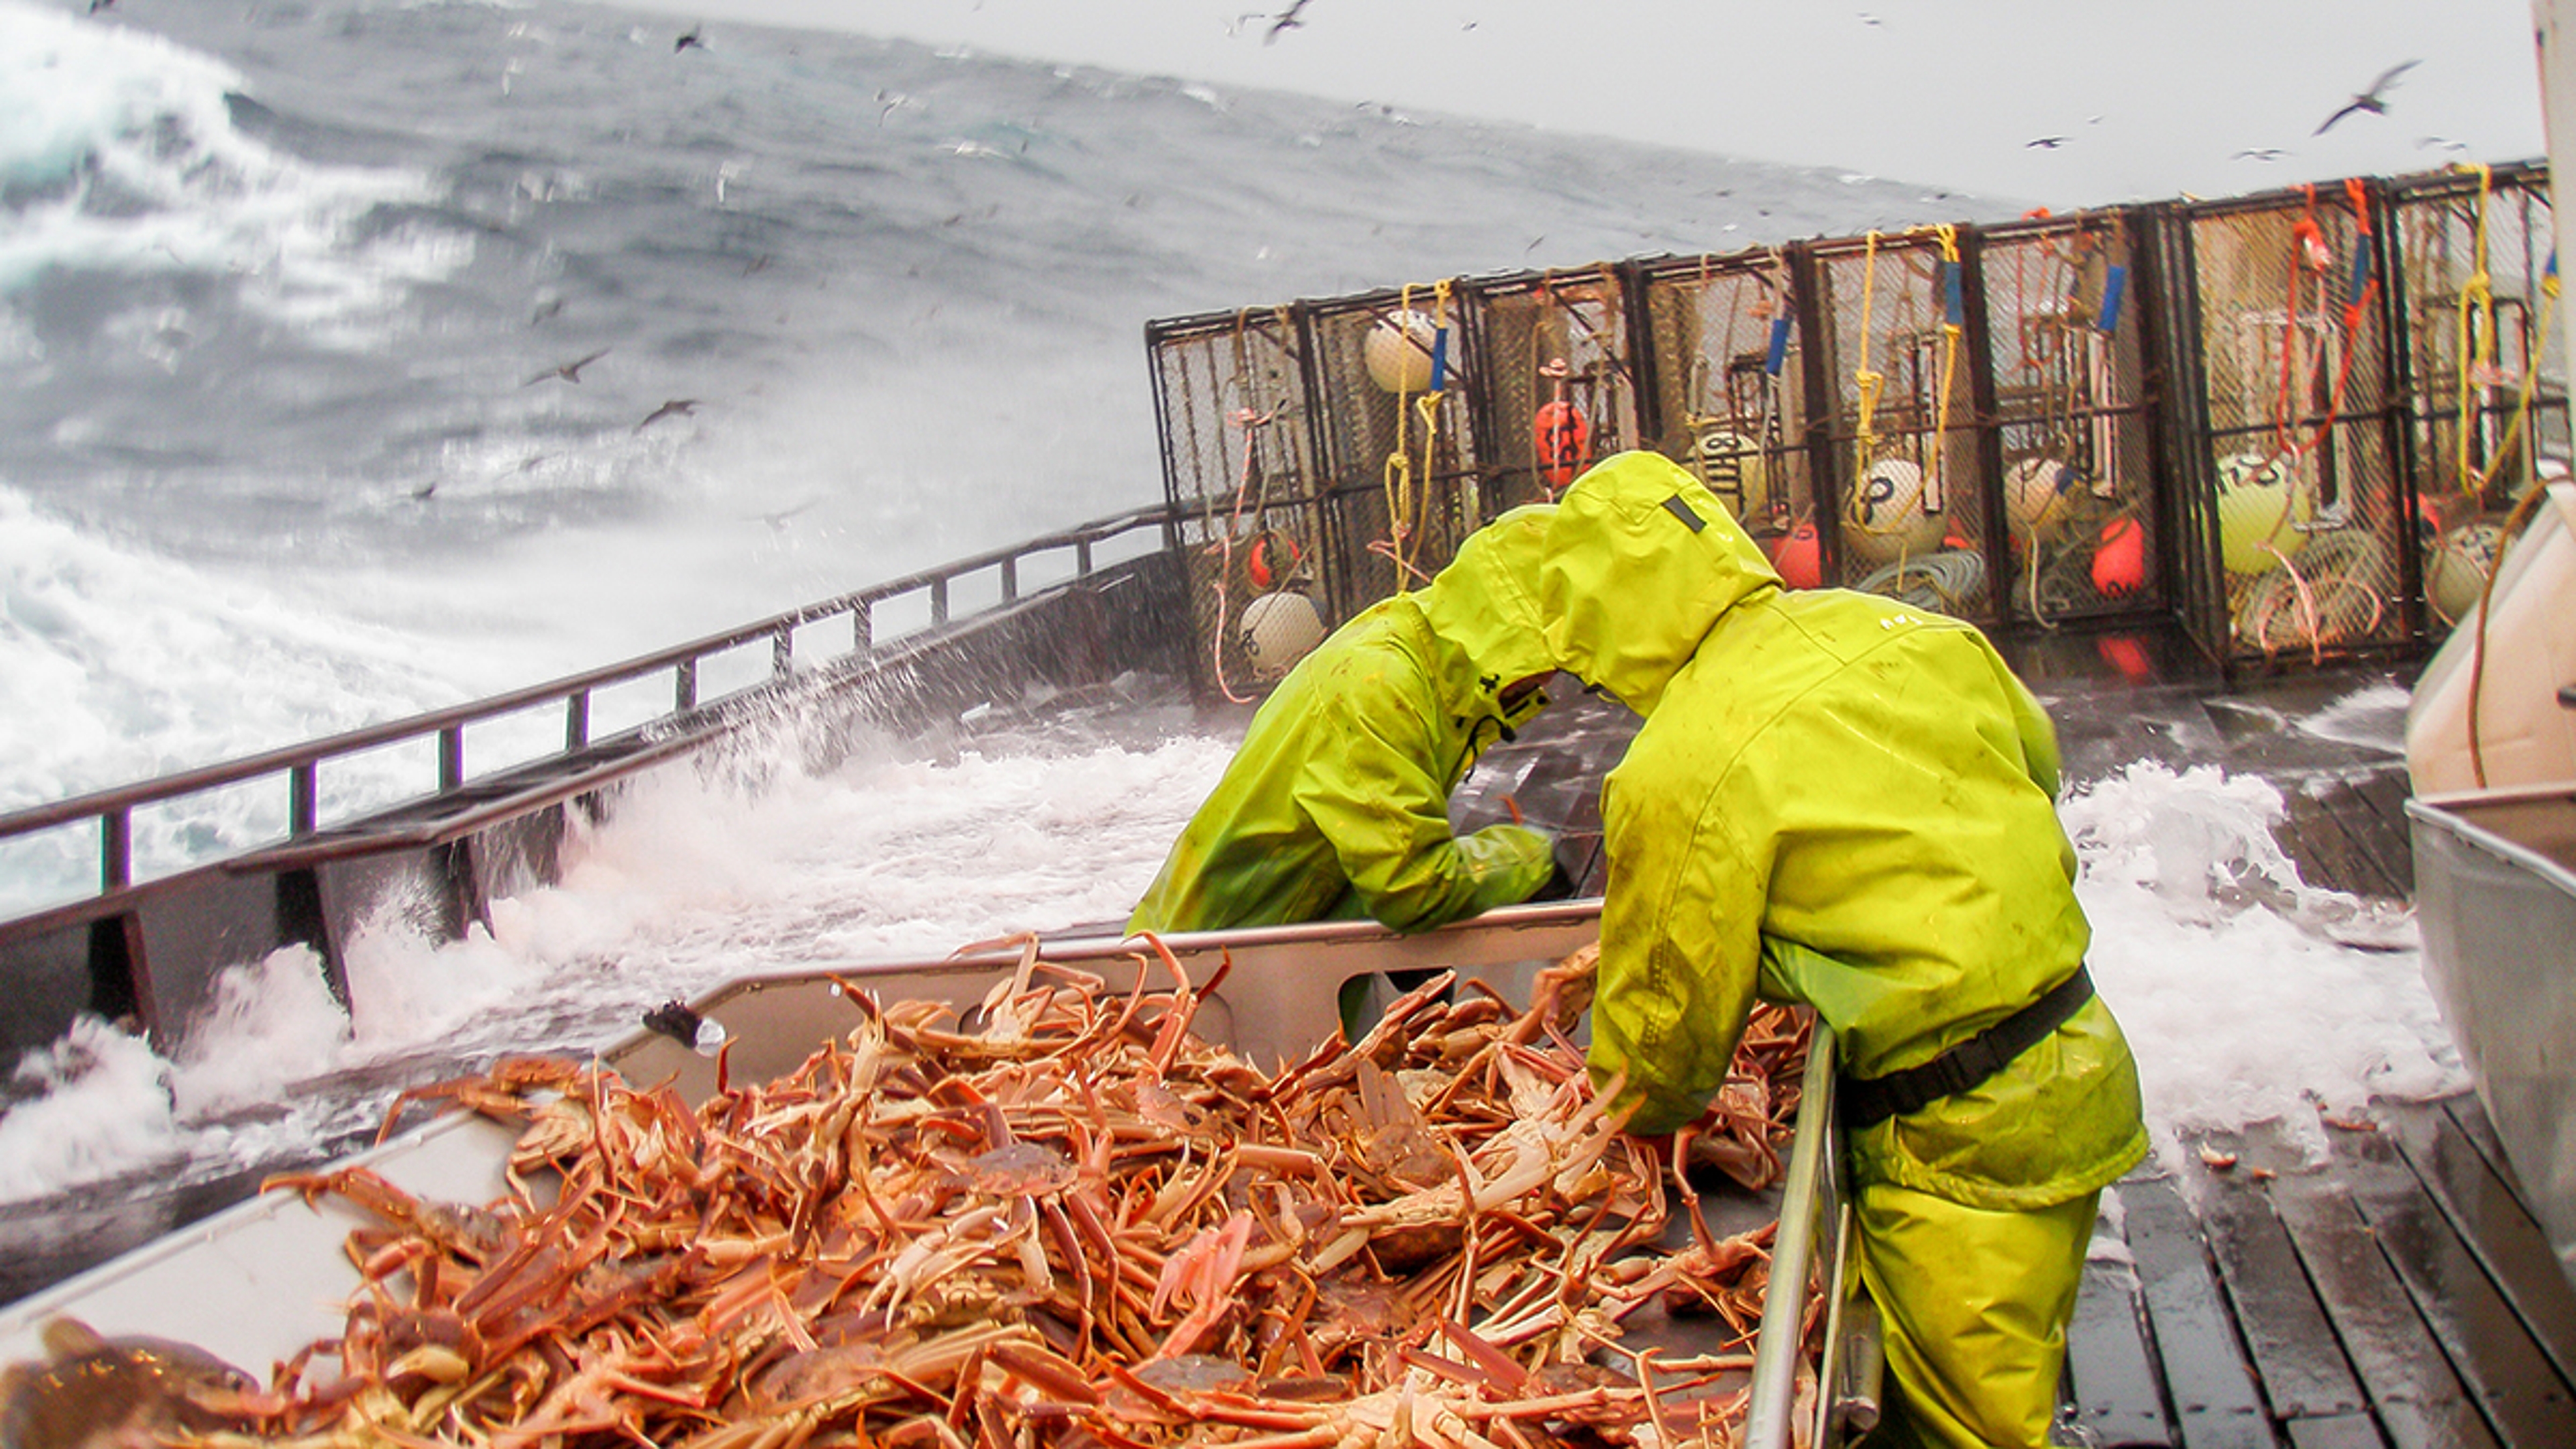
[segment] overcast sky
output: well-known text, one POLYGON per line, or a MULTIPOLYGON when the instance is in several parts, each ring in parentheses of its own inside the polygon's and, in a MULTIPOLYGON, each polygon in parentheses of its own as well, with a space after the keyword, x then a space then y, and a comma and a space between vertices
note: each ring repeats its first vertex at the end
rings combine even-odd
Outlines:
POLYGON ((1270 33, 1285 0, 1121 0, 626 0, 703 24, 713 46, 728 23, 831 28, 1004 54, 1512 121, 1945 186, 2064 209, 2177 194, 2225 195, 2353 174, 2407 174, 2466 159, 2496 162, 2540 157, 2543 139, 2529 0, 1828 0, 1303 0, 1295 27, 1270 33), (2385 94, 2387 113, 2349 115, 2320 137, 2314 128, 2391 66, 2417 61, 2385 94))

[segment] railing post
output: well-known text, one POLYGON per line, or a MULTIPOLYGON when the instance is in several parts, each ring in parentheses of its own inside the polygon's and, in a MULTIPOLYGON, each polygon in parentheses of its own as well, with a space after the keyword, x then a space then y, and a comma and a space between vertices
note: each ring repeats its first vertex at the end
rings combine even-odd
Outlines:
POLYGON ((565 738, 567 751, 585 748, 589 741, 591 691, 584 689, 567 696, 567 708, 565 738))
POLYGON ((794 649, 793 625, 782 625, 773 636, 773 677, 783 681, 794 673, 793 653, 794 649))
POLYGON ((1001 586, 1001 601, 1006 604, 1016 601, 1018 597, 1018 583, 1017 556, 1004 558, 1000 564, 1001 586))
POLYGON ((309 761, 292 767, 289 773, 290 798, 289 805, 289 829, 291 837, 305 837, 315 832, 318 822, 318 762, 309 761))
POLYGON ((1077 568, 1077 576, 1087 576, 1093 569, 1092 539, 1087 534, 1076 540, 1077 568))
POLYGON ((949 600, 948 579, 943 576, 931 581, 931 627, 936 628, 945 627, 949 618, 949 600))
POLYGON ((698 683, 698 661, 693 658, 679 662, 675 672, 675 712, 686 712, 696 708, 698 683))
POLYGON ((862 600, 852 610, 853 636, 853 649, 856 654, 865 655, 873 651, 872 605, 862 600))
POLYGON ((101 814, 102 891, 113 892, 131 884, 131 807, 118 807, 101 814))
POLYGON ((440 731, 438 737, 438 767, 439 789, 443 794, 460 788, 464 780, 464 756, 463 725, 448 726, 440 731))

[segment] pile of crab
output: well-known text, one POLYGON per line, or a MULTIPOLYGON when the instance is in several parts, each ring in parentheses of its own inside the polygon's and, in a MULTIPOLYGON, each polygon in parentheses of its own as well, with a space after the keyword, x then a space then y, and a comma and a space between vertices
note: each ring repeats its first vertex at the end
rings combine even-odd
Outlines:
POLYGON ((1735 1433, 1768 1264, 1769 1227, 1723 1239, 1708 1231, 1682 1163, 1709 1161, 1752 1188, 1778 1175, 1806 1046, 1801 1019, 1765 1008, 1747 1029, 1734 1080, 1698 1133, 1650 1143, 1621 1133, 1566 1035, 1589 996, 1591 951, 1543 973, 1529 1010, 1443 975, 1396 1000, 1372 1030, 1268 1075, 1191 1033, 1199 989, 1160 948, 1131 992, 1037 957, 1034 946, 976 1012, 867 998, 858 1027, 776 1081, 720 1087, 700 1105, 574 1062, 508 1061, 463 1098, 528 1125, 511 1159, 512 1193, 481 1207, 417 1201, 361 1167, 279 1181, 360 1204, 375 1220, 347 1242, 362 1279, 342 1331, 277 1368, 273 1412, 241 1437, 341 1444, 607 1445, 755 1449, 832 1445, 1121 1449, 1220 1441, 1251 1449, 1724 1442, 1735 1433), (1624 1320, 1646 1306, 1697 1317, 1713 1347, 1682 1358, 1618 1349, 1624 1320))

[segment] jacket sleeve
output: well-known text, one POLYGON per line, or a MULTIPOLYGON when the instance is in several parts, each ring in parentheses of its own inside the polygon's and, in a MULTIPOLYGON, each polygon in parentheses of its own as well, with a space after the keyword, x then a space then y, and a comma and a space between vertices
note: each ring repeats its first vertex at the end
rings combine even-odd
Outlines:
POLYGON ((1527 898, 1545 884, 1553 865, 1549 841, 1537 831, 1510 825, 1490 826, 1462 838, 1453 835, 1448 816, 1448 783, 1442 764, 1459 752, 1447 738, 1426 685, 1381 669, 1327 694, 1318 745, 1296 788, 1296 802, 1331 845, 1361 907, 1384 925, 1400 931, 1423 931, 1527 898))
POLYGON ((1744 829, 1759 807, 1717 818, 1711 790, 1658 772, 1656 758, 1632 753, 1605 786, 1604 807, 1610 866, 1588 1063, 1597 1090, 1621 1082, 1618 1101, 1636 1106, 1627 1129, 1646 1136, 1674 1130, 1699 1114, 1723 1085, 1755 990, 1762 949, 1760 926, 1768 884, 1764 865, 1747 846, 1762 836, 1744 829))

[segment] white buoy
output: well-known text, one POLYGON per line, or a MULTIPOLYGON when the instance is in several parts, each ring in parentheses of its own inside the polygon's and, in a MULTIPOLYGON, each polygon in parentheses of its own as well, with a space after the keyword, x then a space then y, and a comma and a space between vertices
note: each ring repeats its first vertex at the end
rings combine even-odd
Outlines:
POLYGON ((1430 315, 1405 309, 1386 316, 1372 326, 1364 339, 1363 352, 1366 369, 1377 386, 1390 393, 1412 393, 1426 391, 1432 382, 1434 352, 1439 330, 1430 315))
POLYGON ((1238 640, 1255 673, 1266 681, 1280 678, 1325 638, 1326 631, 1320 611, 1309 597, 1294 590, 1281 590, 1255 597, 1243 611, 1238 640))

